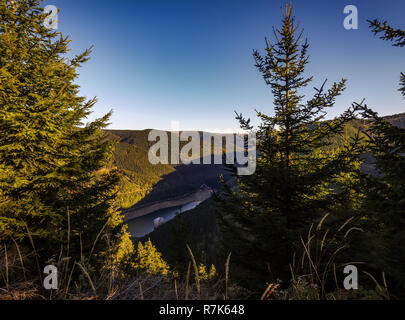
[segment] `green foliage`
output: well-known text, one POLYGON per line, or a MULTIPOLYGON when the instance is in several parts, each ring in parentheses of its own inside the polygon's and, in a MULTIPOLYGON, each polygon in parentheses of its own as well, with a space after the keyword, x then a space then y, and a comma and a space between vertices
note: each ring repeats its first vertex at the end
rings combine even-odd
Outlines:
POLYGON ((79 95, 79 88, 75 83, 78 73, 77 69, 89 59, 90 49, 70 59, 66 58, 70 39, 55 31, 46 29, 43 25, 45 16, 38 0, 21 0, 11 1, 1 0, 0 5, 0 189, 0 242, 9 242, 12 238, 23 244, 31 243, 30 236, 39 250, 42 261, 62 251, 74 261, 81 261, 81 255, 89 255, 91 251, 96 257, 106 249, 95 240, 99 231, 113 232, 119 227, 120 221, 112 207, 115 195, 118 178, 116 170, 104 170, 114 145, 101 130, 107 126, 109 114, 84 126, 82 122, 90 113, 97 99, 87 100, 79 95))
POLYGON ((114 255, 114 259, 112 264, 116 270, 119 270, 121 279, 128 278, 143 272, 149 275, 155 276, 158 275, 170 275, 170 266, 162 257, 162 255, 156 248, 149 239, 143 243, 139 241, 136 247, 127 231, 126 233, 127 225, 123 226, 121 240, 114 255))
MULTIPOLYGON (((292 7, 286 7, 281 28, 276 30, 274 44, 266 39, 266 56, 261 56, 258 51, 254 52, 256 66, 269 86, 274 97, 274 117, 257 111, 262 124, 257 128, 258 148, 257 169, 254 175, 238 177, 238 189, 225 185, 223 194, 217 197, 218 211, 226 252, 231 251, 234 263, 238 265, 240 277, 244 284, 252 288, 263 288, 266 281, 273 281, 280 277, 283 281, 289 279, 289 264, 295 251, 300 245, 300 237, 310 225, 327 213, 337 215, 340 220, 358 205, 358 197, 353 190, 359 171, 360 136, 356 134, 354 138, 335 141, 337 136, 344 136, 344 128, 353 120, 360 105, 355 104, 337 119, 325 120, 326 110, 334 105, 335 99, 345 88, 346 79, 333 84, 329 89, 325 89, 325 82, 315 93, 314 97, 306 102, 299 91, 312 81, 312 77, 305 77, 305 67, 308 62, 307 50, 309 44, 303 40, 292 14, 292 7), (337 212, 345 212, 341 218, 337 212), (341 144, 340 148, 335 148, 335 144, 341 144)), ((250 121, 238 115, 238 119, 243 129, 251 130, 250 121)))
MULTIPOLYGON (((367 195, 364 207, 364 215, 368 218, 369 232, 369 251, 373 254, 364 259, 372 259, 371 264, 377 269, 385 271, 394 293, 403 295, 405 291, 405 252, 403 244, 405 240, 405 148, 405 129, 393 125, 368 108, 364 108, 364 117, 373 120, 369 133, 368 151, 374 156, 377 175, 371 176, 366 176, 366 185, 367 195)), ((375 34, 382 34, 381 39, 392 41, 394 46, 405 47, 405 31, 393 28, 384 23, 375 20, 370 22, 370 26, 375 34)), ((402 72, 400 78, 400 91, 405 96, 405 78, 402 72)))
POLYGON ((152 165, 148 159, 148 153, 151 143, 147 139, 150 130, 138 131, 127 131, 109 130, 107 133, 110 139, 117 142, 116 147, 113 153, 113 157, 110 166, 118 169, 120 178, 119 187, 119 191, 117 197, 118 205, 125 209, 131 207, 142 199, 151 191, 153 186, 161 180, 163 176, 169 174, 175 170, 172 165, 162 165, 164 164, 152 165))
POLYGON ((214 265, 211 265, 209 272, 207 271, 207 267, 203 264, 201 264, 198 266, 199 278, 204 281, 211 280, 213 280, 214 279, 217 273, 216 274, 216 269, 214 265))
MULTIPOLYGON (((153 165, 148 161, 148 154, 150 147, 155 143, 148 141, 148 137, 150 130, 107 130, 109 138, 117 143, 110 166, 118 169, 120 176, 118 199, 118 203, 120 207, 126 209, 131 207, 141 201, 143 205, 147 202, 151 202, 178 196, 199 188, 202 184, 206 184, 213 188, 221 187, 218 178, 219 174, 224 172, 222 165, 194 165, 190 166, 184 165, 161 164, 153 165)), ((200 131, 200 155, 202 155, 204 144, 203 135, 200 131)), ((181 150, 187 143, 187 141, 180 141, 179 145, 181 150)), ((167 132, 169 140, 169 151, 171 147, 171 133, 167 132)), ((215 151, 211 144, 211 153, 215 151)))
POLYGON ((176 269, 180 271, 180 273, 184 273, 189 261, 186 246, 191 244, 191 240, 192 236, 191 231, 191 226, 186 222, 180 213, 179 213, 175 219, 176 220, 172 225, 171 230, 171 234, 166 236, 168 237, 167 244, 168 249, 167 252, 170 259, 172 265, 176 266, 176 269))
POLYGON ((394 28, 388 25, 387 21, 382 22, 375 19, 376 20, 368 20, 371 29, 375 36, 376 35, 380 35, 380 39, 388 41, 391 41, 393 46, 400 47, 404 47, 405 45, 405 30, 397 29, 394 28))
POLYGON ((150 241, 151 240, 147 240, 143 245, 142 242, 138 242, 138 244, 135 261, 135 268, 137 269, 144 270, 151 275, 155 275, 159 274, 166 275, 170 272, 170 268, 166 261, 162 259, 160 251, 159 253, 150 241))
POLYGON ((181 214, 181 221, 179 218, 169 221, 161 226, 149 235, 152 242, 167 260, 170 265, 179 270, 186 270, 189 259, 185 244, 187 244, 192 248, 197 260, 201 261, 206 265, 225 265, 225 259, 219 254, 221 246, 220 235, 218 224, 216 220, 214 200, 210 198, 195 208, 181 214))

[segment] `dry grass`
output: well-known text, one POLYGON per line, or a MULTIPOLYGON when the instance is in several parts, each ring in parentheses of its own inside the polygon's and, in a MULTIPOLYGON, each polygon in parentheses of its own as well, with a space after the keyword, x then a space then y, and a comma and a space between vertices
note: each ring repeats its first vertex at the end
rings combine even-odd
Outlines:
MULTIPOLYGON (((314 230, 314 225, 310 226, 308 233, 305 238, 301 238, 301 254, 295 254, 290 265, 291 277, 291 285, 285 290, 272 290, 272 285, 269 286, 266 291, 271 292, 279 299, 300 300, 323 300, 328 299, 337 300, 346 299, 349 295, 347 290, 343 289, 339 284, 336 270, 342 268, 347 265, 360 265, 364 263, 352 261, 344 263, 337 263, 339 254, 343 252, 349 246, 349 237, 352 232, 363 232, 362 229, 352 226, 353 217, 346 220, 337 230, 325 229, 324 224, 329 215, 324 215, 314 230)), ((371 274, 363 271, 366 274, 373 280, 377 287, 378 294, 384 298, 389 299, 389 295, 384 273, 383 276, 384 286, 380 285, 371 274)), ((266 293, 261 297, 266 299, 266 293)))
MULTIPOLYGON (((31 254, 25 254, 23 249, 14 241, 9 243, 15 244, 13 250, 4 245, 0 248, 0 300, 37 300, 42 299, 93 300, 215 300, 233 298, 240 291, 237 286, 230 284, 229 275, 230 254, 225 265, 226 279, 204 280, 200 279, 198 265, 194 255, 189 246, 187 246, 190 256, 190 261, 185 278, 175 278, 171 275, 153 275, 140 271, 136 274, 123 278, 117 275, 121 274, 119 265, 114 265, 109 258, 107 266, 100 271, 91 271, 88 267, 89 257, 81 259, 87 263, 74 261, 66 255, 70 247, 64 252, 62 246, 58 257, 50 259, 47 263, 56 265, 60 272, 58 276, 58 289, 47 291, 43 288, 42 277, 40 279, 37 272, 39 264, 38 255, 31 236, 30 242, 33 247, 31 254), (194 281, 190 283, 191 267, 194 272, 194 281)), ((100 232, 93 245, 103 237, 100 232)))
MULTIPOLYGON (((57 290, 47 291, 43 290, 42 276, 37 274, 40 272, 38 254, 31 235, 27 226, 27 231, 32 248, 21 248, 14 239, 0 247, 0 300, 32 300, 39 299, 100 300, 215 300, 242 299, 247 296, 247 291, 230 281, 231 252, 227 257, 224 269, 224 277, 213 280, 201 280, 197 262, 191 249, 187 244, 187 248, 190 258, 186 274, 178 277, 171 275, 152 275, 142 271, 124 277, 119 265, 114 264, 111 253, 113 247, 109 237, 103 233, 104 227, 96 237, 89 256, 84 258, 81 244, 81 262, 73 261, 68 255, 70 249, 69 242, 66 250, 61 246, 59 256, 47 262, 57 266, 61 271, 57 290), (102 239, 107 240, 106 266, 100 270, 93 270, 89 265, 95 245, 102 239), (190 281, 192 269, 194 274, 194 281, 190 281)), ((303 300, 340 299, 345 297, 340 292, 336 269, 348 264, 357 264, 361 262, 336 263, 338 255, 347 247, 347 240, 351 233, 362 230, 351 226, 352 218, 344 222, 336 231, 324 228, 324 223, 329 216, 325 215, 315 228, 312 224, 305 238, 301 238, 301 252, 295 255, 290 265, 291 275, 291 282, 288 288, 282 290, 279 283, 269 283, 260 300, 275 299, 303 300), (335 288, 330 289, 331 279, 335 281, 335 288)), ((379 295, 386 299, 390 298, 384 272, 382 278, 383 286, 369 273, 363 272, 375 283, 379 295)))

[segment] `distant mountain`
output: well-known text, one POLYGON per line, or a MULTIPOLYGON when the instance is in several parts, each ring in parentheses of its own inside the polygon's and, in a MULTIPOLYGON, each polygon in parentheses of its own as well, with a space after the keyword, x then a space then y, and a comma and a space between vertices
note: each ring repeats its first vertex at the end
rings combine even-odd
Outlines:
POLYGON ((392 116, 388 116, 382 117, 386 120, 392 124, 398 127, 403 128, 405 129, 405 113, 399 113, 401 114, 390 115, 392 116))
MULTIPOLYGON (((148 142, 148 136, 151 130, 107 130, 109 138, 118 141, 113 157, 111 165, 115 166, 119 169, 121 177, 119 188, 119 203, 122 208, 130 208, 136 204, 141 205, 180 196, 198 189, 201 185, 205 184, 216 191, 220 187, 219 176, 223 174, 227 180, 229 177, 223 165, 162 165, 164 164, 152 165, 148 159, 148 154, 149 148, 156 142, 148 142)), ((332 138, 332 142, 334 146, 339 146, 349 137, 354 135, 360 129, 367 129, 369 122, 361 120, 356 120, 348 124, 343 135, 332 138)), ((393 124, 400 127, 405 128, 405 113, 383 117, 388 121, 393 124)), ((171 133, 167 132, 169 139, 169 151, 171 146, 170 141, 171 133)), ((187 142, 180 142, 181 149, 187 142)), ((199 131, 200 138, 202 141, 203 133, 199 131)))
MULTIPOLYGON (((113 156, 111 165, 116 167, 120 170, 121 179, 119 187, 119 203, 122 208, 129 208, 136 204, 141 205, 180 196, 194 191, 204 184, 215 190, 220 188, 219 176, 222 175, 228 180, 229 176, 225 169, 224 165, 205 165, 201 164, 187 165, 176 165, 164 164, 152 165, 148 159, 148 153, 150 148, 155 142, 148 142, 148 136, 151 130, 107 130, 109 138, 118 141, 113 156)), ((171 146, 170 141, 171 133, 167 132, 169 139, 169 151, 171 146)), ((187 142, 180 142, 181 149, 187 142)), ((199 131, 200 138, 202 141, 203 133, 199 131)))

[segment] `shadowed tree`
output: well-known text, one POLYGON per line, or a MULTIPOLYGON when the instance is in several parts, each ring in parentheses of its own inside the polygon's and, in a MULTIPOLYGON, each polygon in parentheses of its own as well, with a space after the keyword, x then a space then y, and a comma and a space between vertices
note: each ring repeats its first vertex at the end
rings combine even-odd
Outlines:
POLYGON ((326 120, 326 110, 334 106, 335 99, 345 89, 346 79, 334 84, 327 90, 324 84, 317 90, 312 98, 306 101, 302 90, 311 83, 312 77, 306 77, 305 68, 309 60, 307 52, 309 45, 304 39, 289 4, 283 10, 282 26, 278 29, 274 29, 274 41, 266 41, 265 56, 261 55, 258 51, 254 51, 255 65, 270 88, 274 98, 274 116, 257 111, 261 124, 257 129, 250 126, 250 119, 245 119, 241 114, 237 117, 243 129, 256 131, 258 144, 257 170, 254 175, 238 177, 238 188, 233 188, 225 184, 223 193, 216 198, 218 215, 223 234, 224 245, 227 252, 231 251, 233 262, 239 270, 240 278, 244 285, 261 290, 266 281, 274 281, 278 278, 286 281, 290 279, 289 266, 294 254, 300 245, 300 237, 305 236, 310 225, 327 213, 341 212, 341 215, 336 214, 335 220, 342 219, 358 205, 355 187, 359 170, 358 155, 360 151, 358 135, 337 149, 332 148, 331 137, 343 134, 344 126, 354 118, 359 105, 355 104, 339 117, 332 120, 326 120))
MULTIPOLYGON (((378 271, 385 271, 388 276, 390 291, 403 297, 405 293, 405 250, 403 245, 405 241, 405 149, 405 129, 394 126, 380 117, 369 108, 364 107, 364 116, 373 122, 369 130, 369 138, 368 151, 374 156, 375 164, 378 174, 367 177, 367 197, 365 201, 365 214, 368 218, 370 226, 369 242, 370 264, 375 266, 378 271)), ((374 35, 379 35, 381 39, 392 42, 392 46, 405 47, 405 30, 391 28, 386 22, 374 21, 368 21, 374 35)), ((405 74, 401 72, 399 90, 405 99, 405 74)))
POLYGON ((191 245, 192 237, 192 230, 190 225, 185 221, 180 212, 176 216, 176 220, 171 228, 169 238, 167 245, 168 257, 170 257, 170 261, 171 265, 175 266, 180 273, 180 274, 184 274, 188 264, 189 260, 187 249, 187 245, 191 245))

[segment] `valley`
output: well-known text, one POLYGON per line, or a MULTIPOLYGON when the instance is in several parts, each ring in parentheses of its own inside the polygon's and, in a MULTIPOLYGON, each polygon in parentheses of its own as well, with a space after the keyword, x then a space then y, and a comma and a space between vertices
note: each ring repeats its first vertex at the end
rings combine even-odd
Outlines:
MULTIPOLYGON (((160 251, 165 251, 163 242, 159 240, 176 222, 174 218, 180 213, 186 217, 187 221, 198 229, 198 225, 202 223, 202 213, 213 215, 213 203, 210 199, 213 191, 220 192, 221 186, 219 179, 222 175, 226 181, 230 182, 231 177, 223 165, 205 165, 201 164, 191 165, 150 164, 147 155, 152 142, 147 141, 150 130, 107 130, 109 137, 118 141, 111 165, 116 166, 120 173, 121 177, 119 194, 120 204, 124 218, 124 222, 128 224, 129 231, 134 239, 153 236, 160 251), (158 228, 155 227, 154 220, 163 218, 158 228), (210 202, 209 206, 205 205, 201 211, 198 207, 205 202, 210 202), (200 213, 191 218, 192 213, 196 211, 200 213)), ((339 146, 349 137, 353 136, 359 129, 366 130, 368 126, 366 122, 358 120, 347 126, 343 136, 336 136, 332 145, 339 146)), ((385 117, 386 120, 397 126, 405 128, 405 113, 385 117)), ((365 155, 366 160, 363 166, 364 172, 373 173, 372 159, 365 155)), ((211 230, 215 230, 215 226, 211 226, 211 230)))
POLYGON ((128 230, 133 238, 141 238, 152 232, 163 224, 168 222, 178 215, 193 209, 203 202, 211 197, 213 190, 203 184, 199 189, 186 195, 174 198, 139 206, 135 206, 124 212, 124 222, 128 224, 128 230))

